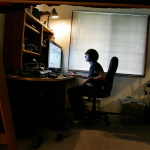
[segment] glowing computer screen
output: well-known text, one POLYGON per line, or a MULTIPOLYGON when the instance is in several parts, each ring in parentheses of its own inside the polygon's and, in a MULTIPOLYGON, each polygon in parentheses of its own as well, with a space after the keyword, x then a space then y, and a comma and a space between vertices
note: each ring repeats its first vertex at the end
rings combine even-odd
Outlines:
POLYGON ((48 63, 47 68, 50 69, 61 70, 61 65, 62 51, 62 47, 56 43, 50 40, 48 42, 48 63))

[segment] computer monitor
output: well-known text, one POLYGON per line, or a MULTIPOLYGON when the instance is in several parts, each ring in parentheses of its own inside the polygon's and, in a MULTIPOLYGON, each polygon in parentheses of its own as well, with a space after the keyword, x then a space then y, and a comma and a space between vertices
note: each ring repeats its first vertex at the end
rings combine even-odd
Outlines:
POLYGON ((46 50, 45 57, 45 63, 44 61, 47 70, 57 71, 61 71, 61 67, 62 55, 62 47, 53 41, 49 39, 50 40, 47 40, 46 44, 46 48, 45 52, 46 50))

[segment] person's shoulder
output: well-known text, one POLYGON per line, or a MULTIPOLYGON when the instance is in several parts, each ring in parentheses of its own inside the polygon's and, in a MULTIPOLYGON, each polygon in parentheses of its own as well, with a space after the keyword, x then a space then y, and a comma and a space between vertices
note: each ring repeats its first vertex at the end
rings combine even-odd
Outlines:
POLYGON ((100 68, 100 70, 103 70, 103 68, 100 63, 96 62, 95 61, 94 67, 96 68, 100 68))
POLYGON ((96 66, 100 66, 102 65, 98 62, 95 62, 94 65, 96 66))
POLYGON ((94 67, 102 67, 100 63, 96 61, 96 63, 95 61, 92 65, 92 67, 96 68, 94 67))

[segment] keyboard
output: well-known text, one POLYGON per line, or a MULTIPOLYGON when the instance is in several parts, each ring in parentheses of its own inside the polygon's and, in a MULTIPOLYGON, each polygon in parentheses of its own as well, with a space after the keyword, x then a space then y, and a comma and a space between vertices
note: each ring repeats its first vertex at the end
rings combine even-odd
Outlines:
POLYGON ((72 76, 68 73, 64 72, 60 72, 60 75, 64 75, 62 76, 67 77, 72 76))

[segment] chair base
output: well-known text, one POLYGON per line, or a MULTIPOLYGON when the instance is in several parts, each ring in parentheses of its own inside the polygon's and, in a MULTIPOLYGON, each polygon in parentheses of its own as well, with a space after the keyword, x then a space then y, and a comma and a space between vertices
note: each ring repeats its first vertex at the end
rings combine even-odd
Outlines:
POLYGON ((109 123, 107 114, 103 112, 96 112, 98 113, 94 112, 88 112, 88 119, 86 121, 86 126, 90 126, 92 122, 94 119, 95 118, 101 119, 101 120, 105 121, 107 126, 110 126, 110 123, 109 123))

